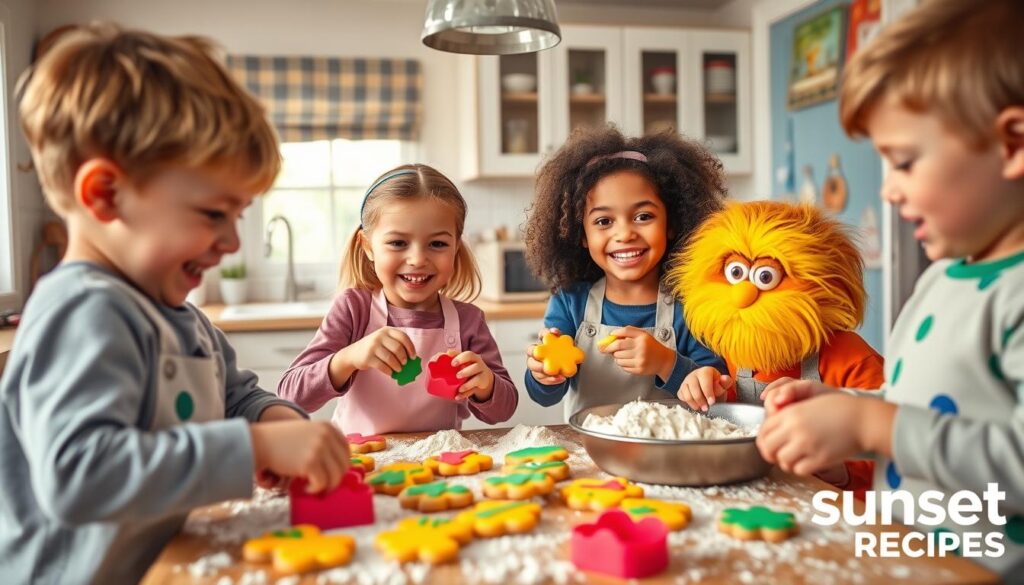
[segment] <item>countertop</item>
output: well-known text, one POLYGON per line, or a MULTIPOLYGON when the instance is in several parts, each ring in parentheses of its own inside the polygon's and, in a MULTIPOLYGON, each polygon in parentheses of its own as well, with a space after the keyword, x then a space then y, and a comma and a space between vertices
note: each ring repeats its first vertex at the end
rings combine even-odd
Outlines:
MULTIPOLYGON (((853 527, 843 524, 824 529, 810 522, 812 497, 817 491, 834 489, 820 480, 789 475, 774 468, 768 477, 744 484, 699 489, 646 486, 646 497, 683 501, 691 506, 694 518, 684 530, 669 535, 670 561, 667 571, 641 582, 649 584, 709 583, 727 585, 743 582, 797 584, 997 583, 999 577, 970 561, 953 555, 942 558, 857 558, 854 553, 855 531, 907 533, 907 528, 894 526, 853 527), (801 532, 786 542, 776 544, 737 541, 717 532, 716 519, 722 508, 758 504, 796 512, 801 532)), ((240 561, 241 533, 259 533, 287 526, 287 501, 283 495, 267 498, 265 493, 258 503, 254 500, 228 502, 195 510, 186 529, 167 545, 142 581, 143 585, 200 583, 214 585, 226 576, 233 582, 276 582, 282 576, 265 566, 240 561), (213 567, 210 554, 227 553, 226 566, 213 567)), ((568 532, 574 524, 593 521, 595 513, 569 511, 555 494, 533 500, 544 504, 541 522, 532 534, 494 539, 477 539, 461 549, 458 561, 430 569, 418 564, 404 569, 409 582, 434 584, 539 582, 559 571, 570 572, 568 532)), ((377 553, 372 543, 375 536, 414 512, 399 509, 394 497, 381 495, 373 496, 377 522, 370 526, 342 529, 356 538, 358 548, 350 565, 333 573, 312 573, 292 581, 298 584, 384 582, 387 574, 403 571, 377 553)), ((596 477, 600 472, 580 446, 578 435, 566 425, 546 427, 569 452, 573 478, 596 477)), ((507 429, 464 431, 463 435, 496 458, 491 474, 501 468, 501 457, 511 445, 502 439, 507 429)), ((371 454, 378 464, 390 462, 387 452, 427 436, 428 432, 389 436, 389 450, 371 454)), ((587 573, 574 573, 579 580, 571 583, 612 583, 623 582, 587 573)), ((456 478, 476 492, 480 476, 456 478)), ((858 512, 863 513, 863 503, 856 502, 858 512)), ((399 582, 397 574, 386 582, 399 582)))
POLYGON ((14 335, 17 329, 9 328, 0 329, 0 372, 2 372, 9 352, 13 344, 14 335))
MULTIPOLYGON (((210 319, 215 326, 226 332, 293 330, 318 329, 323 317, 261 319, 241 320, 223 320, 219 317, 226 306, 219 304, 213 304, 200 307, 210 319)), ((483 311, 487 320, 518 319, 535 319, 540 320, 543 316, 547 307, 547 301, 527 302, 514 302, 504 303, 479 300, 472 303, 483 311)))

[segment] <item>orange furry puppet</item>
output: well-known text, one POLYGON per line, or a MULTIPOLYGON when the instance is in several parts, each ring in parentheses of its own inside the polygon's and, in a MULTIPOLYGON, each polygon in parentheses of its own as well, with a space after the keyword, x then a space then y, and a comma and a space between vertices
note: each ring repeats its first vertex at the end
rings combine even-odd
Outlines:
MULTIPOLYGON (((693 335, 728 363, 729 374, 696 370, 685 380, 679 397, 698 409, 702 404, 689 400, 688 389, 714 385, 713 395, 760 405, 760 394, 768 383, 783 377, 815 379, 836 387, 876 389, 884 385, 883 358, 852 330, 862 321, 866 302, 861 255, 841 224, 813 207, 766 201, 733 204, 712 216, 694 233, 686 249, 676 259, 668 275, 678 297, 682 299, 686 323, 693 335)), ((841 488, 870 482, 870 467, 847 462, 848 481, 841 488)))

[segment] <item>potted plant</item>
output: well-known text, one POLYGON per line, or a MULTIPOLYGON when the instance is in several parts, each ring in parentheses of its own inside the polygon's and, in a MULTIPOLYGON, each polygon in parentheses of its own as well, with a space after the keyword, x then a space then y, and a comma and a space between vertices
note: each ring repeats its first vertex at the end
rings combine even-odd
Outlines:
POLYGON ((583 70, 577 70, 574 74, 574 81, 571 89, 572 95, 589 95, 594 93, 594 88, 589 73, 583 70))
POLYGON ((220 285, 221 296, 225 304, 230 305, 234 305, 243 304, 247 298, 247 271, 244 263, 232 265, 228 265, 220 269, 221 278, 220 285))

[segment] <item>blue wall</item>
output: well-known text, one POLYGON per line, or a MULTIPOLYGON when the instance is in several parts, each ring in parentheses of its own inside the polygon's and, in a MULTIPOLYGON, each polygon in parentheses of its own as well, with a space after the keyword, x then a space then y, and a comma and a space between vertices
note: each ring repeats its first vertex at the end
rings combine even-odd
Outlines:
MULTIPOLYGON (((868 140, 853 141, 846 136, 839 123, 838 103, 835 99, 798 110, 789 111, 786 104, 794 30, 796 25, 834 6, 846 3, 832 0, 819 2, 774 24, 770 32, 772 143, 772 171, 786 164, 787 124, 792 123, 795 185, 798 191, 803 179, 802 170, 805 165, 810 165, 820 195, 832 153, 838 153, 843 174, 847 182, 849 195, 846 209, 839 216, 839 220, 857 228, 865 206, 875 207, 876 217, 881 222, 881 203, 879 195, 881 183, 881 161, 868 140)), ((880 353, 884 334, 882 312, 882 282, 880 269, 865 269, 865 283, 869 301, 864 323, 858 333, 880 353)), ((785 193, 785 186, 773 180, 773 198, 785 193)))

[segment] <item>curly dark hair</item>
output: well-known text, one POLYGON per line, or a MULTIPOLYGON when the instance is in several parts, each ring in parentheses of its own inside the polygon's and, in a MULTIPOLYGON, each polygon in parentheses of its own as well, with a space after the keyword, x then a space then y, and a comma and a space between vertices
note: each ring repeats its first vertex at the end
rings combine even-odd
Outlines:
POLYGON ((526 258, 530 269, 555 291, 581 281, 594 282, 603 276, 603 272, 581 244, 584 238, 583 216, 587 195, 601 178, 622 170, 635 172, 647 178, 655 187, 667 210, 667 220, 670 238, 659 266, 659 275, 663 274, 668 259, 683 248, 691 233, 712 213, 722 208, 727 191, 721 161, 698 142, 687 139, 671 130, 637 138, 627 138, 612 124, 606 126, 576 129, 563 146, 544 163, 537 178, 535 198, 531 206, 525 230, 526 258), (646 155, 647 163, 627 158, 608 158, 587 164, 594 157, 616 153, 622 151, 636 151, 646 155))

